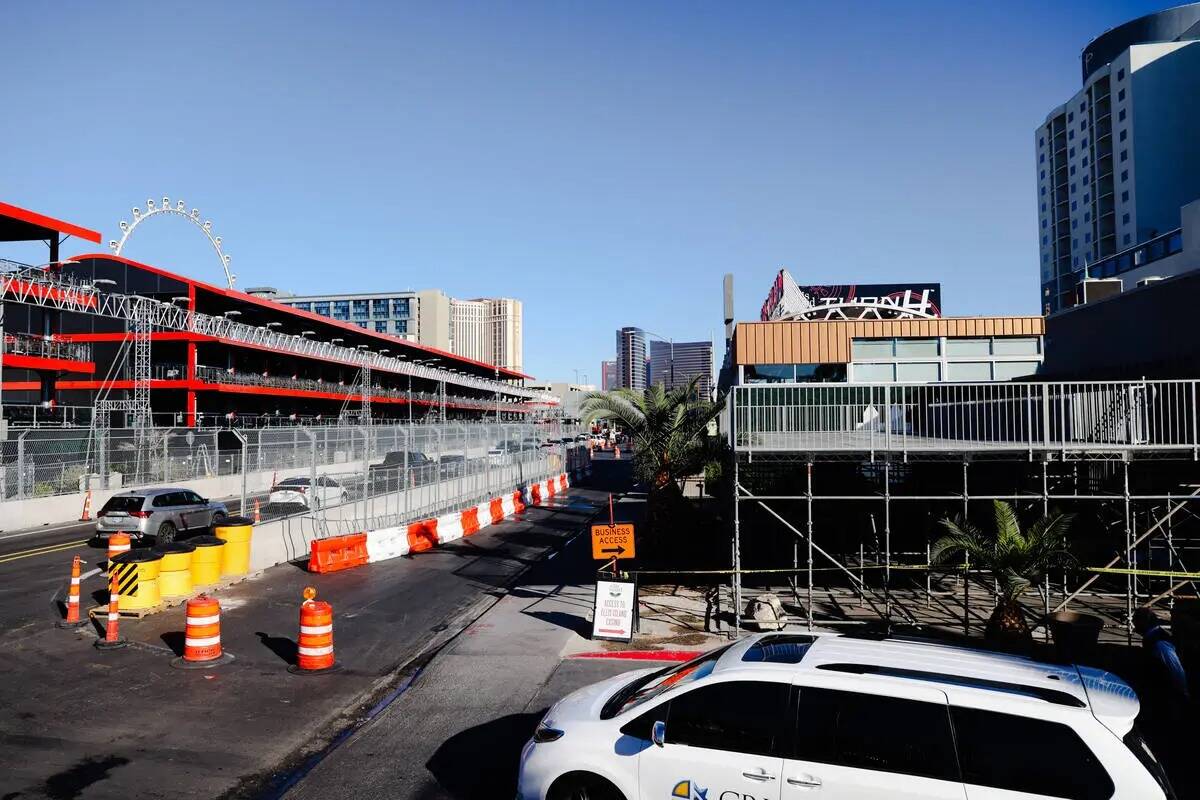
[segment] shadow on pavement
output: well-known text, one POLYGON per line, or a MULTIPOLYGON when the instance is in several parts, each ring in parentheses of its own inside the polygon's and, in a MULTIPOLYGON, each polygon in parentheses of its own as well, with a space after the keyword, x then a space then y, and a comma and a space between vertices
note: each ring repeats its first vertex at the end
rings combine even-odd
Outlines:
POLYGON ((265 647, 290 666, 295 664, 298 656, 298 643, 291 638, 279 636, 272 636, 264 632, 254 633, 265 647))
POLYGON ((521 750, 547 709, 538 712, 507 715, 463 731, 447 739, 427 762, 426 766, 441 788, 457 800, 488 800, 514 797, 516 793, 518 767, 521 750))
POLYGON ((160 635, 160 638, 167 647, 171 649, 176 656, 182 656, 184 652, 185 636, 184 632, 176 631, 169 631, 160 635))
POLYGON ((108 772, 131 762, 128 758, 116 756, 107 756, 102 758, 87 757, 65 770, 48 777, 41 789, 45 796, 54 800, 68 800, 79 797, 85 789, 108 778, 108 772))
POLYGON ((569 630, 585 638, 590 638, 592 631, 592 625, 584 617, 559 611, 523 611, 522 613, 540 620, 569 630))

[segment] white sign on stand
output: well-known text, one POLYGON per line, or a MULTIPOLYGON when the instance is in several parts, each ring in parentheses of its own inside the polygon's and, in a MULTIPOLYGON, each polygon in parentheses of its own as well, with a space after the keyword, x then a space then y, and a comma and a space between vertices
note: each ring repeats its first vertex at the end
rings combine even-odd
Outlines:
POLYGON ((592 640, 607 640, 628 642, 632 640, 635 624, 637 604, 636 584, 631 580, 622 580, 614 578, 597 579, 593 616, 592 640))

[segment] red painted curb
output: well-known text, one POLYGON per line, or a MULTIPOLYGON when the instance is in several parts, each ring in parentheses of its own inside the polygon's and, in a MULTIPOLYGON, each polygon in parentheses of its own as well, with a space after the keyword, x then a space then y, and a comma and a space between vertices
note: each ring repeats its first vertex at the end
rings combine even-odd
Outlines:
POLYGON ((595 651, 572 654, 568 658, 607 659, 643 660, 650 661, 670 661, 685 662, 702 655, 706 651, 663 650, 655 651, 630 650, 622 650, 618 651, 595 651))

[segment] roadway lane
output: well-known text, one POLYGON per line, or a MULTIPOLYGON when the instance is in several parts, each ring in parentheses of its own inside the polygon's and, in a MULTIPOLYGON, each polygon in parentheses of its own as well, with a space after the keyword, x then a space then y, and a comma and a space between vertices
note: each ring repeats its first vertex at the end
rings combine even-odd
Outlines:
MULTIPOLYGON (((236 796, 252 796, 289 773, 286 766, 272 776, 270 770, 339 731, 393 685, 396 670, 425 648, 453 635, 457 626, 493 602, 515 576, 573 535, 606 500, 604 493, 573 489, 569 496, 453 543, 420 554, 329 575, 313 575, 287 564, 220 591, 223 646, 238 657, 233 663, 209 672, 172 669, 169 665, 183 638, 183 609, 174 608, 138 621, 122 620, 120 633, 136 643, 128 649, 102 654, 90 646, 95 633, 55 630, 46 608, 20 633, 0 633, 0 646, 6 654, 5 680, 0 682, 0 796, 217 797, 242 784, 236 796), (301 590, 316 585, 320 597, 334 604, 337 656, 343 671, 320 677, 292 677, 285 669, 294 657, 301 590)), ((36 564, 53 558, 30 556, 14 563, 36 564)))

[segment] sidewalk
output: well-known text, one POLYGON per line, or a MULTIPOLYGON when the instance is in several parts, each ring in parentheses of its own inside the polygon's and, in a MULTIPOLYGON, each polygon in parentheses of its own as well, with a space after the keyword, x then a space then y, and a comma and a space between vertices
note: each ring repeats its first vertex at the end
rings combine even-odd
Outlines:
POLYGON ((412 683, 386 710, 322 761, 286 797, 303 800, 333 797, 380 798, 453 798, 457 800, 513 797, 519 751, 550 704, 571 691, 620 672, 662 666, 662 661, 634 660, 624 657, 640 649, 679 659, 678 649, 704 650, 726 640, 707 634, 656 596, 643 611, 643 632, 632 644, 592 642, 590 638, 595 569, 586 532, 554 556, 536 565, 480 619, 447 644, 412 683), (618 657, 583 658, 581 654, 602 654, 618 657))
POLYGON ((263 773, 320 747, 395 684, 398 670, 422 652, 452 637, 463 623, 480 613, 516 576, 576 533, 607 495, 575 488, 550 507, 530 509, 523 515, 432 551, 328 575, 312 575, 288 563, 220 592, 223 645, 237 660, 214 670, 175 670, 168 664, 182 650, 183 607, 135 621, 121 620, 121 632, 134 646, 105 654, 93 649, 94 628, 76 632, 54 629, 52 617, 6 642, 5 680, 0 683, 0 797, 210 797, 260 787, 263 773), (308 677, 289 675, 286 667, 294 660, 301 590, 309 584, 333 605, 336 657, 344 666, 342 673, 308 677))

